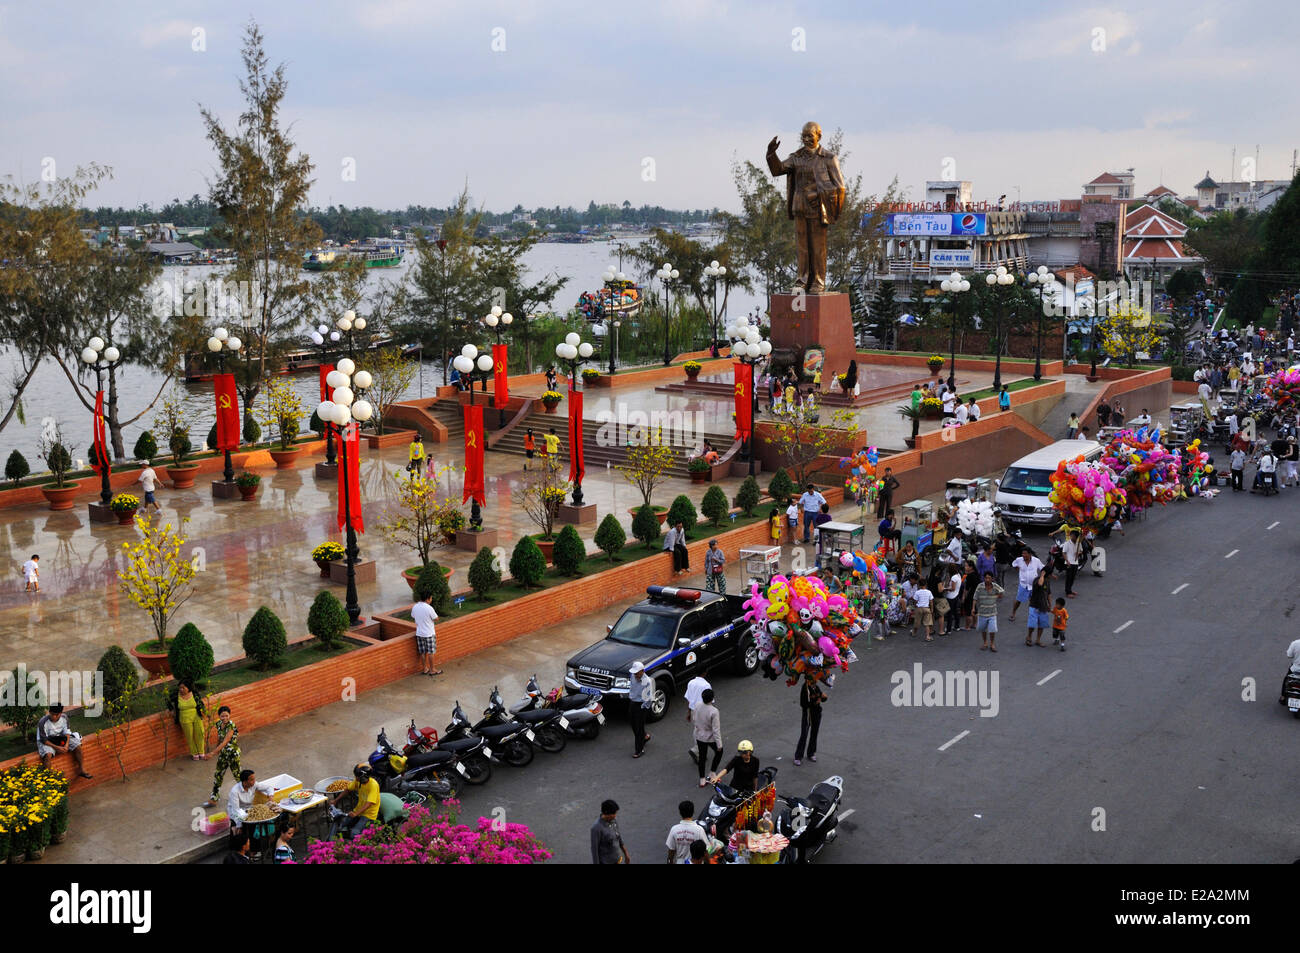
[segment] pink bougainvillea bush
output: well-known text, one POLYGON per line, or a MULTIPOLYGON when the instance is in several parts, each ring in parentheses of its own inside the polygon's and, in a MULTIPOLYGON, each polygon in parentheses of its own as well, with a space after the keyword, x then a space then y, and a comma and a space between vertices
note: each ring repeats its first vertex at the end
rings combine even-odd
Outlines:
POLYGON ((311 844, 301 864, 534 864, 549 860, 553 855, 524 824, 498 822, 480 817, 475 828, 457 822, 458 801, 447 801, 431 810, 424 806, 412 806, 408 820, 397 826, 371 828, 353 840, 318 841, 311 844))

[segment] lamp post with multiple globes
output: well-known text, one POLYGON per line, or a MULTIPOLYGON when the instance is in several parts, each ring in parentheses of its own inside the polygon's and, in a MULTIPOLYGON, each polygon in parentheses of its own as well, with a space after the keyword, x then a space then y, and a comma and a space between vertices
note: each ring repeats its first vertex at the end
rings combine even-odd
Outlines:
MULTIPOLYGON (((310 339, 320 352, 320 365, 328 364, 332 346, 338 343, 341 337, 339 330, 332 330, 326 325, 322 323, 317 328, 310 332, 310 339)), ((331 467, 335 466, 335 449, 333 435, 333 426, 328 422, 322 421, 325 432, 326 448, 326 466, 331 467)))
MULTIPOLYGON (((579 335, 571 332, 567 334, 565 340, 556 346, 555 353, 558 361, 566 367, 571 390, 581 391, 580 367, 593 356, 593 346, 588 342, 582 341, 579 335)), ((583 497, 581 487, 581 472, 574 481, 572 500, 572 507, 583 507, 583 497)), ((571 419, 576 412, 571 400, 568 408, 571 419)), ((580 452, 580 449, 570 447, 571 454, 580 452)), ((571 432, 577 433, 578 429, 571 424, 571 432)))
POLYGON ((751 405, 749 438, 743 449, 749 464, 749 475, 753 477, 755 470, 755 454, 753 450, 757 412, 757 390, 756 367, 772 353, 771 341, 763 339, 758 328, 746 323, 740 324, 728 325, 724 331, 731 342, 731 351, 733 356, 750 367, 750 393, 749 397, 751 405))
POLYGON ((326 383, 331 389, 331 399, 320 402, 316 411, 321 421, 333 424, 340 428, 339 457, 342 473, 341 487, 346 531, 345 562, 347 569, 347 589, 345 606, 351 625, 356 625, 361 615, 356 588, 355 569, 359 554, 352 516, 361 506, 360 499, 352 499, 347 440, 344 428, 366 422, 373 416, 373 405, 357 395, 372 384, 371 375, 365 371, 357 371, 353 359, 345 358, 340 360, 336 369, 327 376, 326 383))
POLYGON ((608 292, 608 304, 605 308, 604 315, 607 328, 606 338, 609 348, 609 367, 611 376, 616 373, 616 360, 615 356, 617 342, 616 338, 617 330, 621 325, 615 305, 615 282, 622 284, 626 279, 625 272, 615 270, 611 264, 602 275, 602 281, 608 292))
MULTIPOLYGON (((101 404, 103 391, 103 374, 120 363, 121 355, 119 349, 111 345, 106 345, 102 338, 94 336, 88 342, 81 354, 81 360, 95 370, 97 386, 97 403, 101 404)), ((108 507, 112 497, 108 461, 99 459, 101 480, 101 504, 108 507)), ((99 421, 95 420, 95 432, 98 433, 99 421)), ((103 451, 103 456, 108 457, 107 446, 103 451)))
POLYGON ((656 273, 662 284, 664 289, 665 309, 664 313, 665 333, 665 340, 663 360, 664 366, 670 366, 671 360, 669 337, 671 306, 671 295, 670 282, 679 278, 680 272, 669 263, 664 263, 656 273))
MULTIPOLYGON (((483 322, 495 334, 497 346, 504 346, 502 335, 509 328, 513 321, 513 315, 509 312, 504 312, 500 306, 493 306, 489 314, 484 317, 483 322)), ((498 401, 498 409, 499 413, 498 428, 505 428, 505 405, 504 401, 498 401)), ((508 371, 508 365, 500 370, 508 371)))
MULTIPOLYGON (((226 370, 226 360, 227 354, 238 353, 242 347, 242 341, 237 337, 231 336, 225 327, 217 327, 207 342, 208 351, 216 355, 218 362, 218 374, 224 374, 226 370)), ((234 474, 231 452, 227 447, 224 451, 223 483, 233 484, 234 474)), ((240 425, 242 429, 243 420, 240 416, 240 425)))
POLYGON ((992 386, 995 394, 1001 390, 1001 336, 1002 324, 1005 318, 1005 289, 1015 283, 1015 276, 1009 273, 1006 267, 999 265, 994 272, 988 273, 985 278, 986 283, 993 290, 995 299, 995 323, 994 336, 995 358, 995 372, 992 386))
POLYGON ((1035 381, 1041 380, 1042 375, 1041 364, 1044 310, 1044 295, 1054 293, 1057 288, 1054 273, 1050 272, 1045 265, 1040 265, 1035 271, 1030 273, 1027 278, 1029 285, 1036 286, 1039 302, 1039 312, 1037 320, 1037 337, 1035 357, 1035 367, 1033 377, 1035 381))
MULTIPOLYGON (((950 371, 948 379, 948 386, 950 390, 955 390, 955 346, 957 318, 956 298, 950 296, 949 301, 951 324, 950 347, 950 371)), ((970 290, 971 285, 959 272, 954 271, 950 276, 942 281, 940 286, 942 291, 953 296, 970 290)))
POLYGON ((717 260, 713 260, 704 270, 704 275, 711 280, 712 290, 711 315, 712 319, 710 349, 713 349, 717 341, 717 330, 719 315, 717 307, 717 284, 719 280, 724 280, 724 310, 726 297, 725 288, 725 283, 727 272, 726 266, 720 265, 717 260))

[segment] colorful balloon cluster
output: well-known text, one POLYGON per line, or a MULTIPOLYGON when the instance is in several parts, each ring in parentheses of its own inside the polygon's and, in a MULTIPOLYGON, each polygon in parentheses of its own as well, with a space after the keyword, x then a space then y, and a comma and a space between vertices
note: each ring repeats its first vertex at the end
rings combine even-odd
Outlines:
POLYGON ((1115 434, 1103 453, 1102 462, 1116 474, 1117 481, 1124 488, 1127 505, 1134 510, 1146 509, 1157 503, 1163 506, 1177 497, 1180 475, 1180 459, 1161 443, 1159 429, 1141 428, 1137 431, 1125 430, 1115 434))
POLYGON ((840 553, 840 563, 842 567, 852 570, 852 575, 856 578, 861 578, 865 579, 868 575, 875 580, 877 588, 884 592, 887 586, 887 579, 886 574, 874 555, 859 550, 851 553, 847 551, 840 553))
POLYGON ((1293 412, 1300 406, 1300 366, 1294 366, 1283 370, 1279 370, 1268 377, 1264 384, 1264 393, 1274 406, 1275 410, 1282 413, 1293 412))
POLYGON ((849 469, 850 473, 845 482, 845 493, 856 495, 864 493, 873 486, 878 462, 877 447, 871 446, 864 451, 860 451, 851 456, 840 458, 839 465, 841 469, 849 469))
POLYGON ((958 528, 965 535, 974 534, 991 539, 993 535, 994 519, 993 505, 987 501, 973 501, 964 498, 957 503, 957 510, 958 528))
POLYGON ((1125 505, 1125 491, 1118 483, 1115 473, 1102 462, 1088 462, 1081 454, 1072 461, 1061 461, 1051 477, 1052 490, 1048 497, 1060 517, 1071 524, 1085 528, 1099 529, 1105 525, 1110 505, 1125 505))
POLYGON ((1180 476, 1190 495, 1200 495, 1209 485, 1214 469, 1208 453, 1201 449, 1201 441, 1197 438, 1187 445, 1180 458, 1180 476))
POLYGON ((766 677, 774 680, 784 674, 789 686, 800 680, 832 682, 835 667, 845 671, 854 658, 850 645, 853 637, 860 629, 855 611, 844 596, 830 593, 824 583, 816 577, 775 575, 765 591, 753 583, 750 598, 743 604, 760 652, 760 668, 766 677))

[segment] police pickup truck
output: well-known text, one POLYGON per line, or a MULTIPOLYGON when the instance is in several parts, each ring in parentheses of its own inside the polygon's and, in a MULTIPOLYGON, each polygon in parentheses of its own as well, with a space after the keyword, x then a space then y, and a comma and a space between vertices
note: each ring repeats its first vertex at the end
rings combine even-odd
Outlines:
POLYGON ((627 609, 608 630, 605 638, 570 658, 566 667, 565 688, 568 693, 596 693, 626 701, 630 683, 630 665, 641 661, 646 675, 654 681, 654 700, 647 719, 657 721, 666 714, 672 695, 682 691, 691 678, 717 666, 728 665, 738 675, 751 675, 758 667, 758 651, 748 623, 744 621, 743 595, 724 595, 692 589, 649 586, 646 599, 627 609))

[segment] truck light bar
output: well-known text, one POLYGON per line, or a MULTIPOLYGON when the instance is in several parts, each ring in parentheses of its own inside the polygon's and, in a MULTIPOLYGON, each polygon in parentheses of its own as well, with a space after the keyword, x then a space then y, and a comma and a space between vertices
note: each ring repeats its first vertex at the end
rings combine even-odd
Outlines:
POLYGON ((671 599, 687 603, 691 603, 699 600, 702 594, 699 590, 660 586, 648 586, 646 591, 649 596, 658 598, 671 599))

